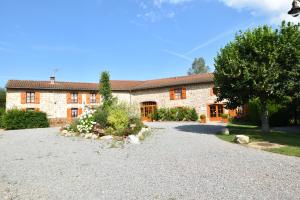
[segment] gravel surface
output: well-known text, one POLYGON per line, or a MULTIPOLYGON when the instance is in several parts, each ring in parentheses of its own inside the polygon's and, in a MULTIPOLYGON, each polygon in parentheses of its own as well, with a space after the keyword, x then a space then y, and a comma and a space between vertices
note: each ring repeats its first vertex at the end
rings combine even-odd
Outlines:
POLYGON ((15 131, 0 132, 0 199, 82 199, 86 200, 95 199, 215 199, 300 199, 300 159, 262 151, 233 144, 220 140, 213 133, 221 129, 220 125, 200 125, 196 123, 152 123, 149 125, 157 128, 149 138, 139 145, 126 145, 122 148, 107 148, 102 142, 75 138, 62 137, 58 135, 58 129, 53 128, 15 131))

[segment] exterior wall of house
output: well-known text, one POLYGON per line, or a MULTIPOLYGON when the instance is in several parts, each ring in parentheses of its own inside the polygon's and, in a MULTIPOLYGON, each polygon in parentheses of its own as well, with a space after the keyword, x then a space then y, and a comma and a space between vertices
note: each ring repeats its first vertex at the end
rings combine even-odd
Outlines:
MULTIPOLYGON (((141 105, 140 103, 152 101, 157 103, 158 108, 167 107, 165 108, 178 107, 194 107, 199 115, 204 114, 208 116, 208 105, 215 104, 216 96, 212 94, 212 84, 195 84, 193 85, 188 85, 184 86, 186 90, 186 98, 177 100, 171 100, 170 95, 170 89, 174 87, 151 89, 130 92, 114 91, 113 96, 118 98, 120 101, 127 102, 132 104, 141 105)), ((79 92, 82 100, 78 103, 72 103, 68 102, 68 94, 71 91, 53 91, 47 90, 35 91, 39 93, 39 102, 36 104, 29 104, 22 102, 21 94, 27 91, 25 90, 21 90, 7 89, 7 109, 17 108, 22 109, 33 108, 47 113, 49 118, 53 120, 58 119, 63 121, 68 118, 68 110, 75 108, 82 109, 85 105, 96 106, 101 104, 99 103, 89 104, 89 92, 79 92)), ((227 113, 226 109, 224 113, 227 113)))
POLYGON ((207 106, 214 103, 217 97, 211 93, 212 85, 210 84, 197 84, 193 85, 189 85, 185 86, 186 88, 186 99, 172 100, 170 98, 170 88, 162 88, 146 90, 136 91, 132 94, 133 98, 133 102, 137 104, 141 104, 143 102, 152 101, 157 103, 158 108, 164 107, 168 108, 175 107, 191 107, 195 108, 198 114, 203 114, 207 115, 207 106))
POLYGON ((7 110, 15 108, 20 109, 26 109, 31 108, 42 111, 47 113, 49 119, 57 119, 62 121, 66 121, 68 116, 68 109, 75 108, 82 109, 86 105, 96 106, 100 103, 95 103, 91 104, 88 102, 87 96, 90 92, 79 92, 81 95, 82 102, 76 103, 68 103, 67 99, 67 95, 70 91, 52 91, 48 90, 40 91, 33 91, 40 94, 39 103, 22 103, 22 99, 21 94, 28 90, 16 90, 8 89, 6 99, 7 102, 6 107, 7 110))

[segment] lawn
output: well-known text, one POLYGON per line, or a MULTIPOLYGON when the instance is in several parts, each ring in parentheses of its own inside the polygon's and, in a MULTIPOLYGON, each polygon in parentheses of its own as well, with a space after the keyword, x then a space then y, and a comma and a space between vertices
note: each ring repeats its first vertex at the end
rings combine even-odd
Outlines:
POLYGON ((285 145, 285 147, 276 148, 270 149, 266 149, 266 151, 293 156, 295 156, 300 157, 300 132, 298 133, 292 133, 275 131, 271 131, 271 133, 267 134, 262 134, 260 127, 250 125, 242 124, 230 124, 227 126, 230 131, 230 135, 226 135, 218 134, 217 136, 221 139, 229 142, 233 142, 235 135, 240 135, 238 134, 246 135, 250 137, 250 142, 259 142, 264 141, 272 143, 276 143, 281 145, 285 145))

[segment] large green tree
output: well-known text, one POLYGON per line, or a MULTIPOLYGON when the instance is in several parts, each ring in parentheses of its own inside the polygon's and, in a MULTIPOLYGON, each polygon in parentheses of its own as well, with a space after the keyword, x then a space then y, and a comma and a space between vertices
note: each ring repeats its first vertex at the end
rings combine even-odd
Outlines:
MULTIPOLYGON (((291 69, 296 69, 299 64, 299 26, 290 24, 283 23, 279 30, 275 30, 268 26, 259 27, 252 30, 248 30, 237 34, 234 40, 222 48, 215 59, 215 85, 218 89, 218 101, 227 100, 226 107, 233 108, 245 104, 252 99, 258 99, 261 105, 261 119, 262 131, 266 133, 269 132, 269 125, 267 104, 271 101, 280 103, 287 94, 288 89, 284 86, 292 76, 287 72, 291 69), (288 43, 292 37, 293 41, 288 43)), ((290 91, 295 92, 295 88, 298 84, 295 76, 290 84, 290 91)))
POLYGON ((191 68, 189 68, 188 73, 188 75, 198 74, 203 73, 207 73, 209 71, 209 67, 207 66, 206 65, 204 58, 200 57, 199 58, 195 58, 192 64, 191 68))
POLYGON ((299 114, 300 110, 300 24, 296 24, 287 23, 283 22, 280 30, 278 30, 279 42, 279 55, 280 53, 279 61, 281 68, 280 79, 281 87, 284 91, 284 94, 288 102, 288 106, 290 109, 294 117, 294 123, 297 124, 297 118, 299 114))
POLYGON ((113 98, 111 88, 110 79, 110 75, 108 71, 105 71, 101 73, 99 88, 99 92, 102 98, 103 104, 104 107, 106 108, 112 104, 113 100, 113 98))
POLYGON ((0 108, 5 108, 6 104, 6 90, 2 88, 0 88, 0 108))

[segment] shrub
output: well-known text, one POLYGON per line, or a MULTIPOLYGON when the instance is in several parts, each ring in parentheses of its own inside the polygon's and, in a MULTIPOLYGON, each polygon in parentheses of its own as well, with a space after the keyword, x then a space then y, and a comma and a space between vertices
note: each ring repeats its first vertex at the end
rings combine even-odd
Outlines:
POLYGON ((95 122, 99 124, 102 129, 105 129, 107 127, 108 123, 108 109, 106 109, 102 106, 100 107, 96 110, 94 114, 94 118, 95 122))
POLYGON ((204 120, 205 118, 206 120, 206 115, 202 114, 200 115, 200 119, 204 120))
POLYGON ((77 128, 80 134, 81 133, 86 133, 84 134, 91 133, 93 129, 93 128, 96 123, 94 120, 93 114, 94 112, 90 110, 84 110, 84 112, 79 118, 79 125, 78 123, 77 128))
POLYGON ((151 115, 152 119, 156 120, 156 121, 160 120, 165 121, 197 121, 198 119, 198 115, 195 109, 193 107, 193 109, 185 107, 180 107, 176 108, 161 108, 156 111, 151 115))
POLYGON ((70 132, 76 132, 74 133, 79 132, 77 126, 79 125, 79 121, 80 120, 76 119, 74 120, 69 124, 67 125, 66 130, 70 132))
POLYGON ((194 107, 193 109, 189 109, 188 111, 189 113, 188 117, 189 116, 188 120, 191 121, 197 121, 198 119, 198 115, 194 107))
POLYGON ((35 128, 42 128, 49 127, 49 121, 48 121, 46 113, 42 112, 34 111, 26 111, 14 109, 6 112, 3 117, 2 122, 3 120, 3 127, 8 130, 20 129, 35 128))
POLYGON ((129 115, 128 110, 125 105, 126 104, 115 104, 109 109, 108 122, 110 126, 114 129, 114 135, 119 135, 119 136, 124 134, 126 130, 129 126, 129 115))
POLYGON ((130 134, 134 134, 134 135, 138 134, 140 130, 144 127, 144 125, 139 117, 135 118, 137 117, 129 119, 129 124, 131 129, 130 134))
POLYGON ((228 119, 229 117, 229 115, 227 114, 223 114, 221 115, 222 119, 228 119))
POLYGON ((3 128, 3 121, 2 123, 3 119, 2 121, 3 116, 5 113, 5 109, 4 108, 0 108, 0 128, 3 128))

